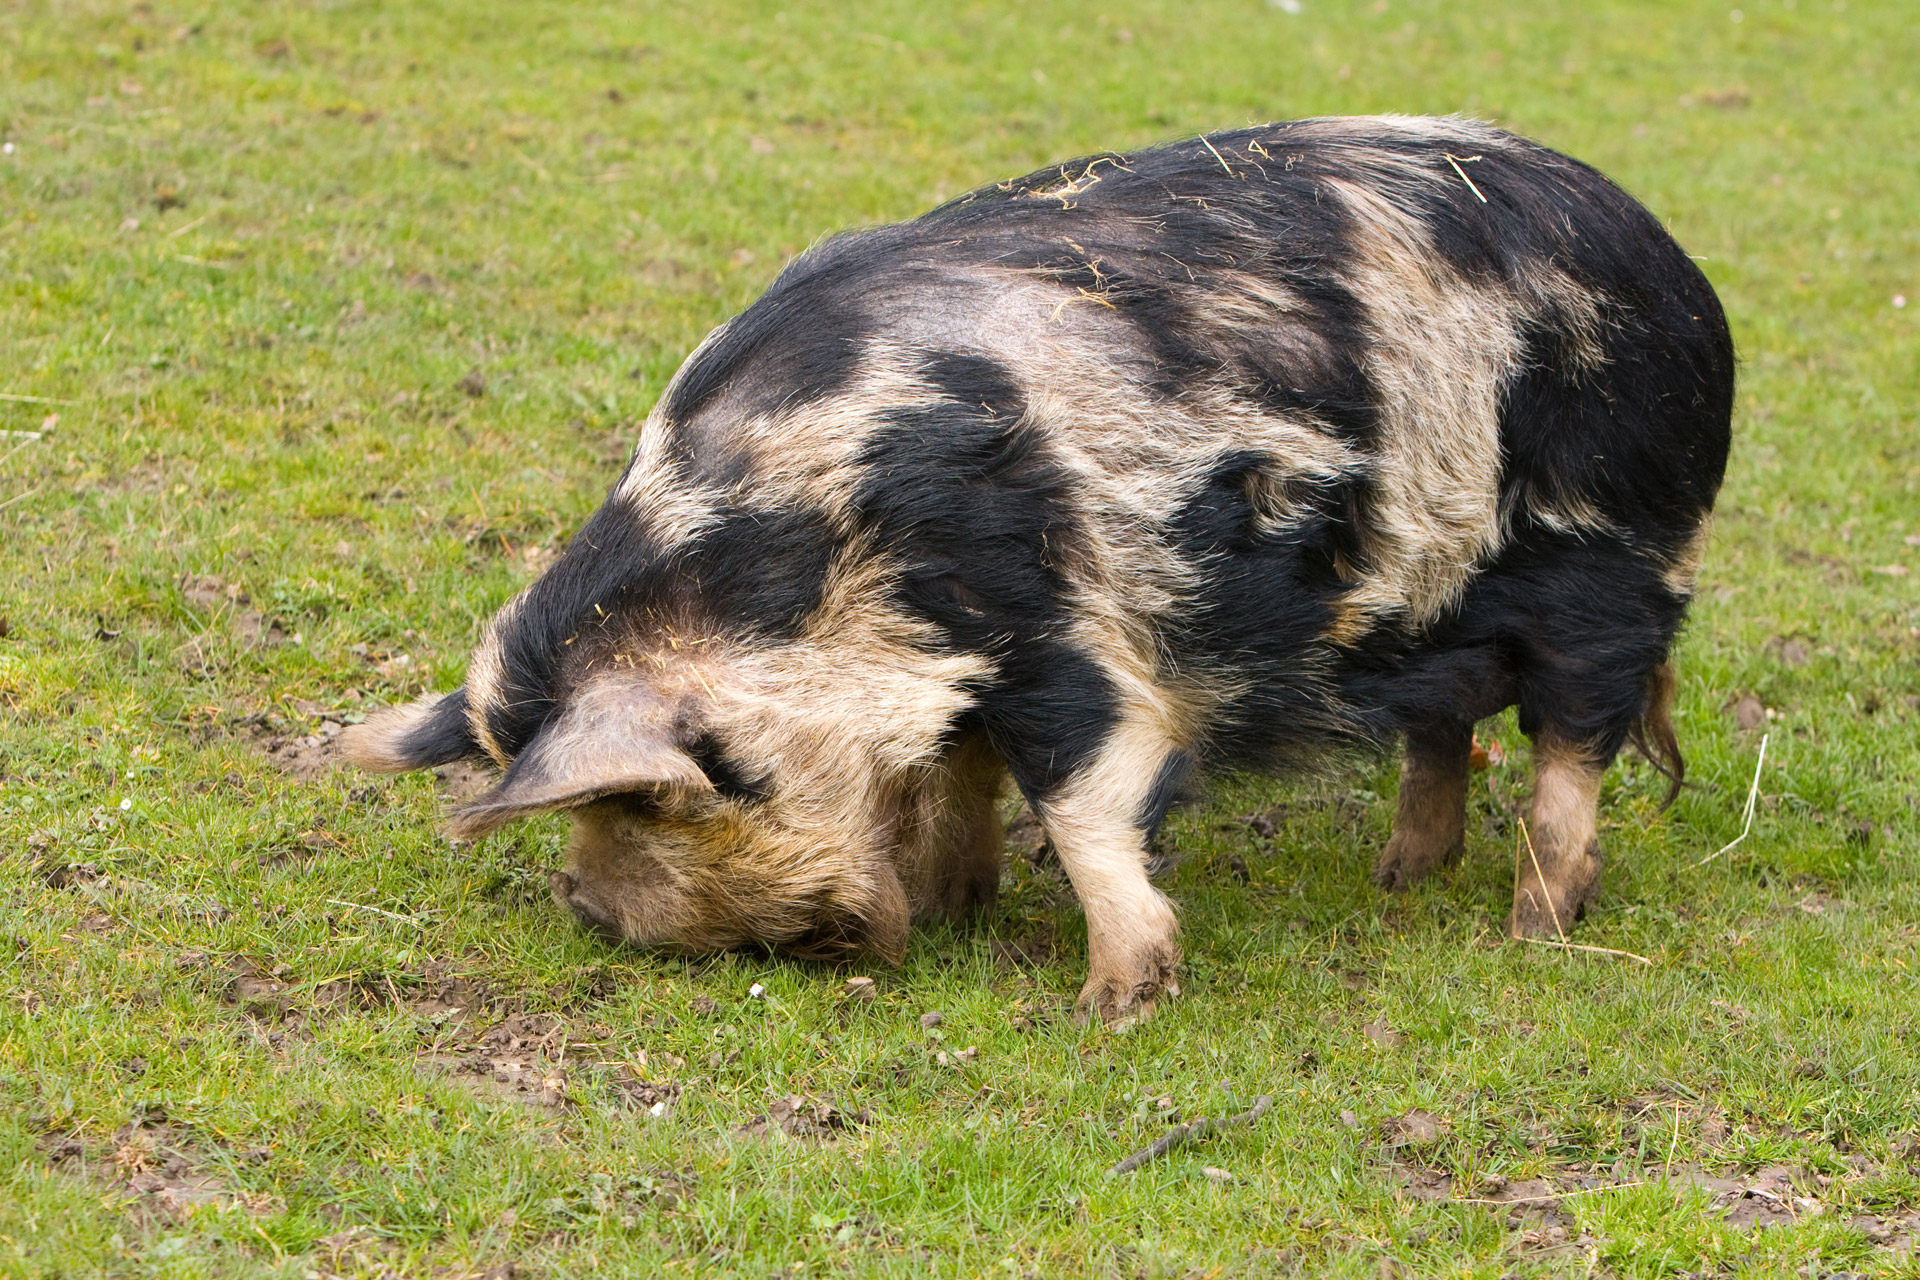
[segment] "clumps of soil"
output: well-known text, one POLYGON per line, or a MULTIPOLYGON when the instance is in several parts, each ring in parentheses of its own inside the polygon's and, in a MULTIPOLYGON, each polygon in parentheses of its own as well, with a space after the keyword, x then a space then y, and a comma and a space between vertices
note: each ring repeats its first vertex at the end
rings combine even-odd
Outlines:
POLYGON ((1362 789, 1353 789, 1335 794, 1316 796, 1282 802, 1260 812, 1243 815, 1241 820, 1254 836, 1267 840, 1274 839, 1288 822, 1312 812, 1332 811, 1337 821, 1344 826, 1357 826, 1365 823, 1380 799, 1375 793, 1362 789))
POLYGON ((463 761, 437 767, 432 770, 440 791, 449 801, 461 803, 471 800, 492 787, 497 779, 493 772, 463 761))
MULTIPOLYGON (((312 1039, 311 1022, 332 1012, 401 1010, 419 1019, 424 1045, 417 1063, 423 1073, 455 1082, 487 1101, 505 1101, 556 1111, 574 1106, 575 1084, 584 1072, 592 1082, 603 1082, 614 1105, 664 1116, 684 1090, 671 1076, 687 1064, 671 1054, 636 1051, 621 1061, 608 1061, 607 1026, 580 1024, 557 1012, 526 1012, 520 998, 501 998, 480 982, 457 972, 449 961, 433 960, 412 971, 358 974, 315 984, 301 982, 287 965, 238 956, 217 967, 202 953, 186 953, 178 959, 181 969, 209 971, 224 1001, 246 1016, 245 1033, 277 1055, 293 1041, 312 1039)), ((612 990, 604 978, 596 976, 587 991, 612 990)))
POLYGON ((182 604, 204 624, 204 628, 181 645, 177 654, 182 671, 190 678, 205 679, 227 668, 233 645, 251 649, 274 649, 298 638, 288 620, 248 609, 252 599, 240 584, 227 582, 214 574, 187 574, 178 583, 182 604))
POLYGON ((1057 857, 1040 821, 1028 805, 1022 803, 1007 825, 1004 838, 1006 846, 1027 861, 1029 865, 1037 868, 1057 864, 1057 857))
MULTIPOLYGON (((1401 1162, 1446 1136, 1444 1123, 1418 1111, 1382 1124, 1390 1154, 1390 1177, 1403 1195, 1412 1200, 1473 1205, 1503 1213, 1512 1229, 1523 1229, 1516 1244, 1528 1252, 1580 1244, 1567 1235, 1577 1226, 1564 1201, 1657 1180, 1664 1186, 1707 1193, 1706 1211, 1731 1228, 1752 1230, 1791 1225, 1824 1216, 1830 1210, 1820 1197, 1832 1180, 1803 1168, 1776 1165, 1751 1173, 1715 1173, 1691 1164, 1648 1172, 1642 1179, 1625 1178, 1617 1167, 1609 1177, 1576 1166, 1548 1171, 1547 1175, 1518 1181, 1495 1175, 1463 1187, 1444 1169, 1401 1162)), ((1886 1215, 1857 1215, 1848 1221, 1878 1249, 1898 1253, 1911 1251, 1920 1232, 1920 1210, 1904 1208, 1886 1215)))
MULTIPOLYGON (((362 974, 309 986, 294 979, 289 966, 237 956, 226 961, 222 998, 260 1026, 268 1046, 276 1051, 284 1048, 288 1035, 305 1038, 309 1020, 323 1013, 400 1007, 437 1024, 460 1023, 472 1016, 488 1014, 503 1003, 482 984, 450 971, 446 961, 429 961, 414 971, 376 975, 362 974)), ((191 968, 203 968, 206 958, 195 953, 191 968)), ((182 956, 180 963, 189 968, 188 957, 182 956)))
POLYGON ((568 1075, 564 1065, 569 1026, 557 1016, 546 1014, 509 1015, 457 1051, 429 1054, 424 1064, 440 1068, 482 1096, 556 1109, 570 1105, 568 1075))
POLYGON ((274 711, 263 711, 243 718, 238 723, 273 764, 283 773, 297 781, 310 781, 329 773, 340 760, 338 738, 348 724, 358 719, 357 713, 321 708, 314 704, 293 699, 287 707, 298 716, 297 720, 274 711))
POLYGON ((1383 1122, 1382 1129, 1388 1148, 1423 1148, 1435 1146, 1448 1134, 1449 1128, 1445 1121, 1424 1110, 1413 1109, 1400 1116, 1383 1122))
POLYGON ((178 1223, 202 1206, 237 1208, 256 1214, 272 1212, 280 1208, 270 1195, 235 1190, 221 1174, 241 1163, 262 1164, 272 1155, 269 1148, 240 1149, 207 1139, 188 1125, 171 1120, 163 1106, 155 1104, 115 1132, 103 1149, 91 1149, 78 1136, 49 1136, 40 1144, 51 1166, 92 1179, 111 1187, 137 1215, 155 1223, 178 1223))
POLYGON ((422 1056, 421 1068, 464 1086, 486 1101, 502 1101, 557 1111, 575 1106, 576 1084, 602 1081, 613 1104, 659 1117, 668 1114, 683 1092, 683 1085, 669 1078, 651 1079, 641 1074, 659 1068, 669 1075, 687 1064, 671 1054, 634 1053, 628 1062, 607 1062, 608 1048, 600 1039, 611 1032, 602 1026, 581 1027, 554 1013, 511 1013, 473 1036, 436 1045, 422 1056))
POLYGON ((609 1091, 618 1104, 630 1109, 644 1111, 656 1117, 665 1115, 681 1094, 683 1086, 674 1082, 649 1081, 638 1078, 625 1068, 609 1083, 609 1091))
POLYGON ((788 1095, 776 1099, 765 1113, 754 1116, 736 1129, 738 1136, 758 1138, 771 1136, 828 1143, 872 1122, 867 1111, 846 1112, 830 1101, 810 1096, 788 1095))

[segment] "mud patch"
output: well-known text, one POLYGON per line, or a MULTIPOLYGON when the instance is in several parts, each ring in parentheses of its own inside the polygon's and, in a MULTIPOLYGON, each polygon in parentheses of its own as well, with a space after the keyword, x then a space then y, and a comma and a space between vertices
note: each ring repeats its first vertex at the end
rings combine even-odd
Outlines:
POLYGON ((842 1136, 871 1123, 871 1118, 866 1111, 846 1112, 830 1101, 809 1096, 787 1095, 776 1099, 765 1113, 754 1116, 735 1130, 738 1136, 751 1138, 778 1137, 828 1143, 835 1142, 842 1136))
POLYGON ((419 1070, 460 1084, 486 1101, 512 1103, 556 1112, 576 1106, 576 1085, 604 1081, 614 1104, 660 1116, 667 1114, 683 1092, 683 1086, 673 1080, 648 1078, 652 1066, 670 1073, 686 1064, 672 1055, 659 1054, 650 1062, 645 1051, 635 1053, 631 1062, 608 1061, 608 1050, 600 1037, 611 1033, 603 1026, 580 1028, 556 1013, 513 1014, 507 1016, 470 1039, 438 1045, 421 1055, 419 1070))
POLYGON ((273 765, 287 776, 297 781, 311 781, 330 773, 340 761, 338 740, 345 727, 359 718, 354 712, 313 709, 308 713, 309 704, 298 704, 293 707, 298 720, 273 712, 260 712, 243 718, 237 723, 273 765))
POLYGON ((135 1218, 150 1224, 177 1224, 204 1207, 219 1212, 236 1209, 252 1214, 279 1213, 284 1207, 270 1194, 234 1189, 227 1174, 239 1164, 262 1164, 272 1156, 269 1148, 240 1149, 205 1139, 190 1126, 170 1122, 163 1106, 149 1106, 139 1117, 118 1129, 101 1149, 91 1149, 77 1136, 47 1137, 41 1147, 50 1166, 111 1188, 135 1218))
MULTIPOLYGON (((288 965, 235 956, 225 963, 221 997, 260 1024, 282 1029, 266 1036, 272 1049, 283 1047, 287 1032, 303 1033, 308 1019, 330 1013, 384 1009, 405 1010, 439 1025, 458 1026, 471 1017, 489 1015, 502 1003, 483 983, 452 971, 449 961, 430 960, 416 970, 387 973, 364 972, 315 984, 299 980, 288 965)), ((193 967, 202 967, 204 956, 193 967)))
MULTIPOLYGON (((1685 1165, 1641 1179, 1600 1178, 1573 1170, 1556 1170, 1542 1177, 1513 1181, 1496 1175, 1462 1190, 1445 1170, 1394 1162, 1389 1177, 1406 1198, 1423 1202, 1471 1205, 1505 1215, 1510 1228, 1525 1231, 1518 1244, 1525 1251, 1578 1244, 1566 1235, 1577 1226, 1567 1206, 1595 1196, 1646 1184, 1707 1193, 1706 1213, 1732 1229, 1757 1230, 1793 1225, 1825 1216, 1830 1211, 1818 1195, 1822 1188, 1819 1176, 1805 1169, 1777 1165, 1751 1173, 1717 1173, 1685 1165)), ((1856 1215, 1848 1220, 1877 1250, 1905 1254, 1920 1234, 1920 1210, 1903 1209, 1886 1215, 1856 1215)))
POLYGON ((491 788, 498 779, 496 774, 467 762, 459 762, 434 768, 433 773, 440 791, 450 802, 463 803, 473 799, 491 788))

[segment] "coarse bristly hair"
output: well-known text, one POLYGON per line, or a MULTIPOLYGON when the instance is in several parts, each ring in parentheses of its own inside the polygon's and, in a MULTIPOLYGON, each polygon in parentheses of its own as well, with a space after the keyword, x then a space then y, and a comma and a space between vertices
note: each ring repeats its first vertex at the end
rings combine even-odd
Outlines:
POLYGON ((453 817, 473 837, 530 812, 572 811, 576 838, 555 892, 589 923, 635 943, 700 949, 762 943, 818 956, 861 947, 898 959, 913 917, 961 913, 992 899, 1001 855, 993 802, 1007 774, 1035 809, 1086 907, 1092 956, 1086 1003, 1116 1017, 1174 989, 1178 928, 1145 874, 1146 840, 1186 785, 1221 768, 1280 768, 1360 744, 1409 743, 1398 822, 1375 878, 1396 888, 1457 854, 1472 723, 1512 705, 1540 747, 1532 838, 1540 873, 1516 892, 1515 931, 1561 929, 1597 890, 1596 779, 1632 733, 1678 778, 1667 655, 1685 612, 1729 444, 1734 352, 1711 286, 1655 218, 1592 168, 1498 130, 1458 118, 1302 120, 1072 161, 962 196, 914 221, 833 237, 792 262, 760 300, 706 338, 671 381, 613 492, 552 567, 492 620, 461 689, 354 729, 351 758, 385 771, 484 757, 504 771, 497 787, 453 817))

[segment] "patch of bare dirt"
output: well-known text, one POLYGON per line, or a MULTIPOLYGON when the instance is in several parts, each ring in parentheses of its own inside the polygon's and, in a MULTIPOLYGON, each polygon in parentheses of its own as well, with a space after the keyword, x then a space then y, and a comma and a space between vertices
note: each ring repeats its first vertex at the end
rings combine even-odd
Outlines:
MULTIPOLYGON (((225 1002, 243 1011, 267 1046, 276 1051, 284 1048, 288 1037, 306 1038, 308 1022, 317 1017, 349 1010, 404 1009, 439 1026, 457 1028, 472 1019, 490 1016, 504 1003, 482 983, 454 971, 447 961, 431 960, 412 971, 387 974, 360 974, 316 984, 298 981, 289 966, 242 956, 230 958, 215 974, 225 974, 218 989, 225 1002)), ((182 968, 208 968, 207 958, 197 952, 180 958, 182 968)))
POLYGON ((1004 837, 1005 845, 1035 867, 1052 864, 1057 860, 1043 826, 1030 807, 1022 803, 1007 824, 1004 837))
POLYGON ((1826 1210, 1816 1193, 1820 1189, 1813 1175, 1806 1170, 1776 1165, 1749 1175, 1717 1176, 1692 1168, 1674 1170, 1676 1182, 1712 1193, 1711 1205, 1729 1226, 1745 1228, 1785 1225, 1824 1214, 1826 1210))
POLYGON ((629 1069, 623 1068, 610 1083, 610 1092, 618 1103, 631 1109, 644 1111, 656 1117, 665 1115, 681 1095, 683 1088, 679 1083, 664 1081, 648 1081, 633 1075, 629 1069))
POLYGON ((326 712, 298 722, 271 712, 262 712, 244 718, 239 723, 266 756, 281 772, 298 781, 310 781, 329 773, 339 761, 338 738, 349 721, 347 712, 326 712))
POLYGON ((1053 963, 1060 953, 1056 932, 1051 922, 1042 921, 1033 930, 1018 937, 993 939, 990 943, 991 954, 997 964, 1014 969, 1027 970, 1047 967, 1053 963))
POLYGON ((1769 722, 1768 710, 1760 698, 1748 691, 1729 702, 1724 709, 1732 715, 1738 728, 1745 732, 1754 732, 1764 727, 1769 722))
POLYGON ((421 1056, 421 1069, 461 1084, 488 1101, 503 1101, 558 1111, 574 1105, 575 1084, 603 1080, 615 1104, 659 1117, 669 1113, 685 1087, 670 1077, 687 1064, 671 1054, 634 1053, 629 1061, 608 1061, 603 1037, 612 1033, 606 1027, 571 1023, 559 1014, 515 1012, 474 1034, 438 1044, 421 1056))
POLYGON ((765 1113, 754 1116, 735 1130, 742 1137, 779 1137, 820 1142, 835 1142, 843 1135, 872 1122, 866 1111, 846 1112, 830 1101, 810 1096, 788 1095, 776 1099, 765 1113))
POLYGON ((77 1136, 50 1136, 42 1140, 42 1150, 52 1167, 84 1177, 113 1189, 136 1216, 155 1223, 181 1222, 198 1207, 238 1208, 258 1215, 283 1209, 270 1195, 235 1190, 222 1174, 238 1163, 263 1163, 272 1155, 269 1148, 238 1149, 208 1140, 189 1126, 171 1122, 162 1106, 149 1106, 138 1118, 117 1130, 103 1147, 93 1148, 77 1136))
POLYGON ((1449 1126, 1445 1121, 1424 1110, 1412 1109, 1402 1115, 1383 1122, 1382 1131, 1388 1148, 1423 1148, 1435 1146, 1449 1133, 1449 1126))
MULTIPOLYGON (((1623 1179, 1616 1168, 1612 1176, 1598 1176, 1575 1169, 1557 1169, 1531 1179, 1486 1178, 1462 1188, 1446 1170, 1391 1160, 1389 1177, 1408 1199, 1478 1206, 1504 1214, 1513 1228, 1526 1227, 1519 1245, 1525 1251, 1565 1244, 1576 1223, 1565 1202, 1652 1182, 1673 1188, 1707 1193, 1707 1211, 1731 1228, 1753 1230, 1790 1225, 1825 1216, 1832 1211, 1822 1198, 1832 1181, 1805 1169, 1777 1165, 1751 1173, 1717 1173, 1687 1164, 1640 1179, 1623 1179)), ((1920 1235, 1920 1210, 1904 1208, 1885 1214, 1857 1214, 1848 1221, 1880 1251, 1910 1253, 1920 1235)), ((1386 1122, 1389 1134, 1406 1125, 1404 1119, 1386 1122)), ((1390 1138, 1389 1148, 1401 1145, 1390 1138)))
POLYGON ((449 800, 457 804, 471 800, 491 788, 497 780, 497 776, 491 771, 466 761, 436 767, 433 772, 441 793, 449 800))
POLYGON ((211 897, 179 892, 141 879, 107 871, 94 862, 69 862, 53 854, 36 859, 36 870, 47 887, 72 893, 95 909, 83 918, 82 927, 92 933, 112 932, 124 919, 160 916, 193 922, 218 923, 230 914, 224 904, 211 897))
POLYGON ((1316 812, 1332 811, 1342 825, 1351 826, 1363 823, 1380 798, 1372 792, 1361 788, 1348 791, 1281 802, 1264 811, 1243 815, 1241 821, 1256 836, 1262 839, 1273 839, 1288 822, 1316 812))
POLYGON ((255 612, 243 612, 235 615, 233 629, 236 638, 244 645, 254 648, 277 648, 293 640, 296 634, 290 624, 284 619, 255 612))
POLYGON ((568 1075, 564 1065, 566 1025, 553 1017, 513 1017, 487 1032, 470 1051, 457 1057, 444 1054, 430 1056, 427 1063, 438 1066, 485 1098, 556 1109, 570 1105, 568 1075), (551 1029, 541 1033, 538 1028, 552 1022, 551 1029))
MULTIPOLYGON (((1374 1021, 1366 1024, 1361 1029, 1364 1036, 1375 1045, 1384 1050, 1392 1050, 1402 1047, 1406 1042, 1406 1035, 1390 1026, 1384 1015, 1374 1021)), ((1418 1112, 1409 1112, 1409 1116, 1426 1114, 1418 1112)))

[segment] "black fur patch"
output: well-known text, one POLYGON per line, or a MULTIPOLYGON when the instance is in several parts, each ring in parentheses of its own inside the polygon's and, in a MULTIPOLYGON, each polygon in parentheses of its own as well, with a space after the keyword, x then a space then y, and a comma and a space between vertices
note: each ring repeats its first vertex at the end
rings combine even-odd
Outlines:
POLYGON ((1005 654, 996 683, 982 690, 979 719, 1024 797, 1031 803, 1042 800, 1091 761, 1109 736, 1115 719, 1116 693, 1104 670, 1083 652, 1060 640, 1039 637, 1005 654))
MULTIPOLYGON (((1359 731, 1361 725, 1333 700, 1324 671, 1327 655, 1317 639, 1331 622, 1333 605, 1348 587, 1334 570, 1334 552, 1350 543, 1352 532, 1338 517, 1312 508, 1295 528, 1265 531, 1258 522, 1249 489, 1256 474, 1270 464, 1259 455, 1238 450, 1219 457, 1207 479, 1172 521, 1173 543, 1199 570, 1200 588, 1183 603, 1178 622, 1165 639, 1176 670, 1184 674, 1228 676, 1246 689, 1209 723, 1205 754, 1210 763, 1259 767, 1315 743, 1359 731)), ((1337 511, 1343 503, 1332 493, 1320 505, 1337 511)))
POLYGON ((1161 765, 1136 819, 1136 825, 1151 839, 1157 832, 1169 811, 1178 800, 1197 763, 1189 752, 1177 751, 1168 755, 1161 765))
POLYGON ((745 412, 765 411, 783 404, 804 404, 830 395, 845 385, 858 366, 862 338, 871 331, 871 262, 862 254, 851 252, 853 237, 832 240, 794 261, 754 305, 727 324, 717 339, 676 375, 663 407, 669 421, 688 423, 725 391, 743 396, 740 408, 745 412))
POLYGON ((684 748, 723 798, 748 803, 764 801, 770 793, 770 778, 746 773, 729 758, 722 743, 710 733, 700 733, 684 748))
POLYGON ((923 369, 945 398, 931 406, 895 411, 869 441, 859 461, 866 478, 855 492, 855 505, 872 540, 900 562, 897 596, 908 611, 939 626, 952 646, 994 658, 998 674, 977 691, 980 721, 1027 795, 1040 797, 1096 753, 1111 724, 1114 703, 1110 682, 1096 664, 1059 638, 1069 622, 1054 548, 1076 538, 1068 474, 1048 454, 1038 430, 1023 422, 1024 398, 1001 365, 977 355, 938 351, 927 358, 923 369))

